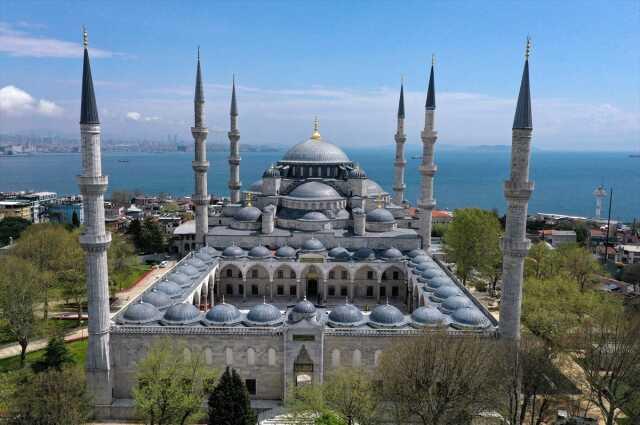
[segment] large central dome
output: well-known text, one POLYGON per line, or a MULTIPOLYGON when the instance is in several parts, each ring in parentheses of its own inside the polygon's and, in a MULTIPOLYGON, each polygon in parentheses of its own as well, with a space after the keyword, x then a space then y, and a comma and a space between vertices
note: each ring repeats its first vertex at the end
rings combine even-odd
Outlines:
POLYGON ((308 163, 325 163, 323 164, 347 163, 351 162, 347 155, 338 147, 323 140, 318 130, 318 122, 316 118, 314 125, 314 131, 310 139, 295 145, 287 151, 281 162, 308 163))

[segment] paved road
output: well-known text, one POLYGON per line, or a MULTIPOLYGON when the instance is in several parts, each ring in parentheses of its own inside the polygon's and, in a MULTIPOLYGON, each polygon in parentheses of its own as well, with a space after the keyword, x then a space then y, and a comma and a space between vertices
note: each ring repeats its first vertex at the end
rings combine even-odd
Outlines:
MULTIPOLYGON (((126 291, 116 294, 116 301, 113 302, 111 316, 113 317, 121 308, 168 272, 175 262, 169 262, 169 267, 165 268, 152 269, 152 271, 147 274, 137 283, 126 291)), ((17 343, 0 348, 0 359, 12 357, 20 355, 21 349, 17 343)), ((85 327, 76 330, 64 336, 65 341, 69 342, 87 338, 87 328, 85 327)), ((49 338, 43 338, 29 342, 27 349, 27 353, 40 350, 46 347, 49 338)), ((65 313, 56 313, 60 315, 65 313)), ((74 312, 73 317, 76 317, 74 312)))

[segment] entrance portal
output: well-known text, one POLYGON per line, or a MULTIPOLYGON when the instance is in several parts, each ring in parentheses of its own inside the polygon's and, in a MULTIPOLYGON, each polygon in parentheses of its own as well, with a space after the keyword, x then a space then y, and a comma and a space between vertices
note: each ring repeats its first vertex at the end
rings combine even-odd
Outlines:
POLYGON ((307 282, 306 295, 308 299, 315 299, 318 295, 318 280, 316 279, 307 279, 307 282))
POLYGON ((296 386, 300 386, 309 384, 313 383, 313 377, 314 365, 304 344, 302 346, 294 362, 294 370, 295 382, 296 386))

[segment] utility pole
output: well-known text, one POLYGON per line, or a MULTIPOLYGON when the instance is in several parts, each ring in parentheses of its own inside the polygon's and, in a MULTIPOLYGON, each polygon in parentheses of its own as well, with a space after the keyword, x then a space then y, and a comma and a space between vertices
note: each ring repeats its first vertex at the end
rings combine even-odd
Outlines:
POLYGON ((609 208, 608 213, 607 226, 605 244, 605 253, 604 257, 603 264, 606 265, 608 261, 608 256, 609 238, 610 228, 611 214, 612 206, 613 190, 611 186, 610 191, 609 208))

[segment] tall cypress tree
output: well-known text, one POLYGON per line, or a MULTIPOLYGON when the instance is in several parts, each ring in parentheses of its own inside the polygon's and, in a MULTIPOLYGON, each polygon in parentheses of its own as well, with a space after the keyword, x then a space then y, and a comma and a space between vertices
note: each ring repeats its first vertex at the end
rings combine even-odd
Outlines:
POLYGON ((209 412, 208 425, 255 425, 257 421, 257 415, 250 405, 250 399, 248 391, 244 383, 236 371, 227 367, 214 390, 210 395, 208 403, 209 407, 209 412))

